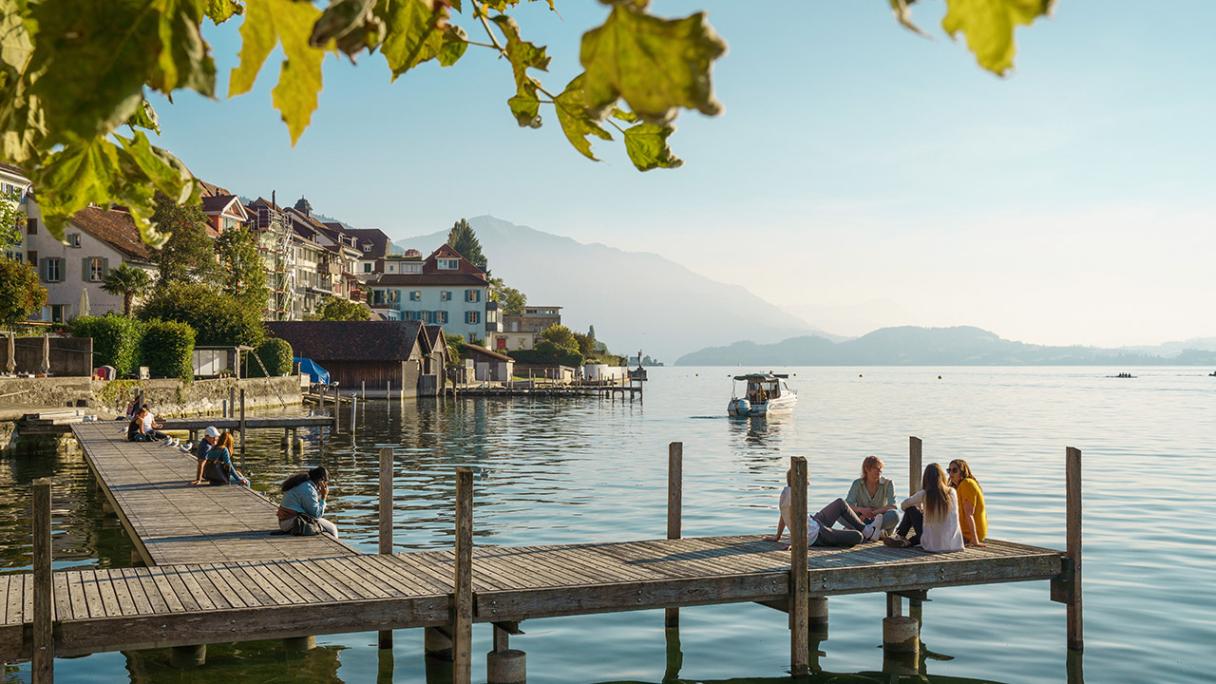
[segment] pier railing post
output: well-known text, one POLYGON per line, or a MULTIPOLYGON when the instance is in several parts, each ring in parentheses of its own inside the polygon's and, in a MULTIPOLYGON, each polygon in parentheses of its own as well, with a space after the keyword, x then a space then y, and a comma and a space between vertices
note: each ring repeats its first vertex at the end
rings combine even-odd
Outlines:
POLYGON ((246 451, 246 412, 245 389, 241 388, 239 395, 239 419, 240 441, 240 454, 239 465, 242 471, 244 470, 244 458, 246 451))
POLYGON ((1082 489, 1081 450, 1069 446, 1066 450, 1066 553, 1072 567, 1071 591, 1067 605, 1067 640, 1068 650, 1083 652, 1082 572, 1082 489))
POLYGON ((791 539, 790 554, 789 608, 791 639, 791 674, 796 677, 808 675, 809 669, 809 625, 808 602, 809 597, 807 515, 808 477, 806 460, 802 457, 792 457, 791 462, 792 475, 790 515, 792 519, 786 521, 790 531, 791 539))
POLYGON ((51 479, 41 478, 34 481, 32 496, 33 570, 33 649, 31 675, 33 684, 50 684, 53 680, 54 645, 52 615, 53 598, 51 528, 51 479))
POLYGON ((922 441, 919 437, 913 436, 909 436, 909 496, 916 493, 920 488, 920 484, 922 477, 922 441))
POLYGON ((472 576, 473 483, 472 469, 460 466, 457 470, 456 497, 455 560, 453 589, 454 594, 452 624, 453 660, 453 683, 458 684, 471 684, 471 649, 473 602, 471 581, 472 576))
MULTIPOLYGON (((381 448, 379 452, 379 502, 378 517, 379 529, 378 550, 380 554, 392 554, 393 550, 393 452, 391 448, 381 448)), ((379 649, 391 649, 393 644, 393 634, 391 630, 381 630, 378 635, 379 649)))
MULTIPOLYGON (((671 442, 669 446, 667 508, 667 539, 680 539, 682 535, 682 452, 683 446, 682 442, 671 442)), ((679 627, 679 608, 666 608, 665 613, 665 628, 679 627)))

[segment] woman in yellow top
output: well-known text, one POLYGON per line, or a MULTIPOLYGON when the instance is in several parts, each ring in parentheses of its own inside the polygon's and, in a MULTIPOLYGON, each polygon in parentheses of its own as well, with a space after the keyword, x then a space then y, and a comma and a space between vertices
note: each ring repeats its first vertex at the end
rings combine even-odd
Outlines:
POLYGON ((987 524, 983 491, 966 461, 962 459, 954 459, 949 463, 948 474, 950 486, 956 490, 958 500, 960 523, 965 542, 969 546, 983 547, 987 534, 987 524))

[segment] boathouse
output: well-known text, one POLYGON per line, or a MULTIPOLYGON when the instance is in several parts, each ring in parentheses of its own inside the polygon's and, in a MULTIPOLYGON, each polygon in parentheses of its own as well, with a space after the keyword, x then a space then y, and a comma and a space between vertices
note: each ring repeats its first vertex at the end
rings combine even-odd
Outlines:
POLYGON ((443 366, 447 357, 446 345, 432 346, 432 339, 443 339, 442 329, 432 338, 420 321, 277 321, 265 323, 272 335, 290 343, 296 356, 311 359, 328 370, 332 381, 338 383, 342 392, 366 391, 375 396, 391 387, 392 396, 435 396, 442 391, 444 384, 443 366))
POLYGON ((473 367, 473 376, 477 382, 507 382, 511 380, 514 368, 514 360, 509 356, 479 346, 465 343, 461 348, 462 359, 467 365, 471 363, 473 367))

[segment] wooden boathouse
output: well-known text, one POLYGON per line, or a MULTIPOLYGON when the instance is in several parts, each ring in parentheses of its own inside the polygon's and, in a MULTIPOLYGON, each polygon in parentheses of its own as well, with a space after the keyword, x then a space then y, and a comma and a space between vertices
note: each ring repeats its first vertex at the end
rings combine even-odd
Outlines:
MULTIPOLYGON (((508 643, 523 621, 546 617, 665 608, 668 628, 678 625, 680 607, 754 601, 788 613, 791 673, 808 673, 815 642, 826 628, 828 596, 857 593, 885 593, 888 617, 883 621, 884 645, 890 653, 913 652, 919 647, 919 610, 926 593, 954 586, 1044 580, 1051 582, 1051 599, 1066 604, 1068 649, 1081 651, 1081 453, 1075 449, 1066 450, 1067 551, 1060 551, 989 539, 986 546, 943 555, 867 544, 847 549, 806 546, 807 463, 794 457, 792 547, 788 551, 755 535, 696 538, 682 537, 682 445, 669 446, 667 531, 662 538, 611 543, 502 547, 473 545, 473 473, 456 467, 455 540, 451 550, 392 553, 392 451, 380 451, 380 554, 362 555, 330 538, 272 535, 274 504, 239 487, 190 487, 194 460, 178 452, 122 440, 113 424, 85 424, 72 426, 107 504, 131 537, 144 567, 51 570, 50 525, 51 481, 39 479, 33 489, 33 572, 0 576, 0 661, 32 659, 34 682, 53 681, 53 658, 104 651, 175 647, 185 661, 202 661, 204 644, 286 637, 306 645, 317 634, 380 630, 382 648, 391 648, 393 629, 425 628, 428 660, 447 661, 453 683, 467 684, 471 677, 473 623, 492 623, 495 649, 486 656, 491 684, 523 682, 525 654, 508 643), (901 614, 906 599, 910 615, 901 614)), ((921 441, 910 438, 909 469, 917 482, 921 471, 921 441)))

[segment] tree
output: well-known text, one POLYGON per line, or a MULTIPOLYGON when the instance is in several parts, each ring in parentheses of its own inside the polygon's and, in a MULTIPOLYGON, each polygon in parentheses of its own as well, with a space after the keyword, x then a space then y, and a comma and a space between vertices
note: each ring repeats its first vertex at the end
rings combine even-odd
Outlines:
POLYGON ((444 337, 450 359, 450 365, 459 367, 461 358, 461 349, 465 342, 463 335, 459 334, 450 334, 444 333, 444 337))
POLYGON ((327 296, 323 300, 317 311, 317 319, 333 321, 365 321, 370 319, 372 313, 369 307, 364 303, 335 297, 327 296))
POLYGON ((502 278, 495 277, 490 279, 489 288, 489 296, 491 300, 499 304, 501 313, 511 315, 522 315, 526 306, 527 298, 525 294, 514 288, 506 286, 502 278))
POLYGON ((179 205, 163 195, 157 195, 153 219, 161 230, 170 233, 157 256, 159 271, 158 288, 177 283, 196 282, 212 282, 219 279, 219 269, 216 262, 212 240, 207 234, 207 219, 199 203, 179 205))
POLYGON ((586 358, 593 358, 596 354, 596 342, 592 336, 577 333, 573 333, 579 353, 586 358))
POLYGON ((481 245, 474 231, 466 219, 462 218, 453 225, 449 232, 447 244, 457 251, 463 257, 483 271, 487 270, 487 260, 482 251, 481 245))
POLYGON ((151 284, 151 276, 144 270, 124 263, 106 273, 101 289, 108 293, 122 296, 124 316, 130 316, 134 296, 149 292, 151 284))
POLYGON ((226 230, 215 241, 214 247, 223 275, 223 291, 233 296, 247 306, 255 308, 260 312, 267 307, 269 292, 267 285, 265 262, 258 249, 258 238, 252 231, 246 228, 226 230))
POLYGON ((574 333, 566 326, 559 324, 553 324, 540 333, 540 338, 551 343, 560 349, 571 352, 579 352, 579 343, 574 333))
MULTIPOLYGON (((723 109, 713 95, 711 67, 727 48, 701 12, 670 20, 649 14, 649 0, 600 0, 611 8, 602 24, 583 33, 579 52, 580 72, 557 93, 537 79, 551 64, 547 48, 527 41, 514 16, 520 0, 393 0, 330 0, 327 9, 292 0, 183 0, 154 3, 132 0, 0 0, 0 157, 19 165, 34 180, 48 230, 59 238, 69 217, 90 204, 126 206, 149 245, 164 241, 151 219, 154 192, 163 193, 182 205, 198 199, 200 186, 179 159, 152 144, 144 131, 160 132, 158 118, 144 97, 146 89, 172 97, 176 90, 192 90, 206 97, 216 97, 216 66, 201 28, 205 17, 218 25, 242 13, 240 61, 228 79, 228 97, 249 93, 268 56, 281 44, 283 58, 272 97, 294 145, 310 122, 322 85, 322 63, 327 56, 380 54, 395 78, 430 60, 447 68, 460 60, 470 46, 497 52, 511 68, 503 70, 507 109, 521 127, 541 127, 540 105, 552 106, 561 130, 576 151, 594 161, 591 138, 610 141, 619 133, 628 156, 638 170, 678 167, 681 163, 667 144, 677 113, 684 108, 715 116, 723 109), (485 35, 470 41, 465 25, 485 35)), ((1013 65, 1015 28, 1048 13, 1054 0, 947 0, 942 28, 951 36, 962 34, 982 67, 1000 75, 1013 65)), ((888 0, 901 24, 919 33, 908 11, 915 0, 888 0)))
POLYGON ((47 291, 39 282, 38 275, 31 266, 0 256, 0 323, 10 326, 29 317, 40 309, 46 303, 47 291))
POLYGON ((144 321, 156 319, 186 323, 197 332, 196 344, 205 346, 210 345, 228 346, 233 345, 257 346, 265 339, 266 333, 260 318, 260 312, 244 305, 234 297, 217 291, 213 288, 201 283, 175 283, 156 289, 139 311, 137 316, 144 321))
POLYGON ((22 230, 27 216, 24 210, 20 205, 21 193, 15 190, 11 190, 6 193, 0 193, 0 247, 20 244, 22 240, 22 230))

